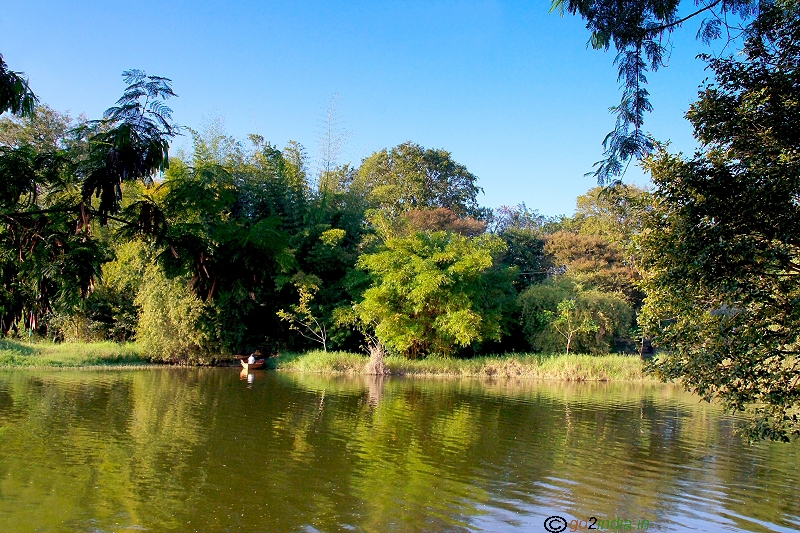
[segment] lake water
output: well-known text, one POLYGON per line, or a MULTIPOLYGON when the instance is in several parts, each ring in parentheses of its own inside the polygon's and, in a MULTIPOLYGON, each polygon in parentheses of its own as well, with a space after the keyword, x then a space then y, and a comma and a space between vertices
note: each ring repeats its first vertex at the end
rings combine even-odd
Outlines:
POLYGON ((554 531, 586 531, 589 524, 625 531, 675 531, 795 531, 800 529, 800 444, 747 443, 735 434, 736 420, 674 387, 662 385, 572 384, 561 382, 338 378, 259 371, 250 382, 235 369, 159 369, 116 371, 0 371, 0 532, 220 532, 447 531, 537 532, 554 531))

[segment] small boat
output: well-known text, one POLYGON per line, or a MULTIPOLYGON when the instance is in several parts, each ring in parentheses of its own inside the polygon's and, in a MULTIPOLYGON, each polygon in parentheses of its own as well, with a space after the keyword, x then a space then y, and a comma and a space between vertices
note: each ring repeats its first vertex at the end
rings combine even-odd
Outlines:
POLYGON ((244 370, 248 370, 259 369, 263 368, 265 361, 264 359, 258 359, 253 363, 249 363, 245 360, 241 360, 241 364, 244 370))

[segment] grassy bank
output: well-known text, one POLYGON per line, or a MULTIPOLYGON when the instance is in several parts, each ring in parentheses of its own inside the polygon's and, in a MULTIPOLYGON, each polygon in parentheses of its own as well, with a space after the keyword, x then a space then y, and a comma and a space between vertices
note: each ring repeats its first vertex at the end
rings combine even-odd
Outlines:
MULTIPOLYGON (((596 356, 577 354, 564 355, 544 354, 515 354, 511 355, 478 357, 470 359, 450 359, 431 357, 419 360, 410 360, 395 356, 387 356, 384 361, 391 374, 411 376, 445 376, 548 379, 578 381, 656 381, 644 373, 643 361, 639 357, 615 354, 596 356)), ((300 354, 288 353, 269 360, 271 368, 290 371, 353 375, 362 374, 369 359, 364 355, 346 352, 332 352, 312 351, 300 354)))
MULTIPOLYGON (((450 359, 435 357, 417 360, 411 360, 396 356, 387 356, 384 361, 391 375, 411 376, 441 376, 544 379, 578 381, 653 381, 644 371, 641 358, 617 354, 598 356, 576 354, 566 355, 542 354, 514 354, 510 355, 477 357, 470 359, 450 359)), ((55 368, 142 365, 148 364, 148 359, 135 343, 121 344, 110 342, 52 344, 48 342, 29 343, 4 339, 0 343, 0 367, 55 368)), ((359 353, 310 351, 303 353, 286 353, 268 360, 268 367, 273 369, 311 373, 363 375, 369 358, 359 353)))
POLYGON ((135 343, 122 344, 111 342, 76 343, 55 344, 47 342, 29 343, 5 339, 1 339, 0 344, 0 367, 53 367, 57 368, 99 366, 141 365, 148 362, 135 343))

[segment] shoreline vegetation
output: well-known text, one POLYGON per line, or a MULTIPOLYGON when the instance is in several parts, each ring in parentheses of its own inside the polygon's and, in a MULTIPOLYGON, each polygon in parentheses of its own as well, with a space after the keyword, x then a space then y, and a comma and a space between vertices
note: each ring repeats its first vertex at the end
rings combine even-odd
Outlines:
MULTIPOLYGON (((388 355, 383 359, 387 375, 427 377, 467 377, 537 379, 572 381, 595 381, 658 382, 655 378, 645 373, 645 364, 638 356, 617 354, 597 355, 571 354, 524 354, 515 353, 462 359, 431 356, 423 359, 409 359, 399 356, 388 355)), ((23 368, 99 368, 160 367, 169 365, 151 362, 137 343, 98 342, 90 343, 70 343, 26 342, 4 339, 0 341, 0 369, 23 368)), ((341 375, 367 375, 370 359, 368 355, 350 352, 316 350, 300 353, 289 352, 267 359, 266 369, 281 371, 341 375)), ((234 356, 223 356, 214 362, 220 366, 237 364, 234 356)))
POLYGON ((40 342, 26 342, 8 339, 0 339, 0 368, 75 368, 98 367, 147 366, 157 366, 145 357, 140 346, 135 343, 118 343, 110 341, 98 342, 78 342, 62 343, 40 342))

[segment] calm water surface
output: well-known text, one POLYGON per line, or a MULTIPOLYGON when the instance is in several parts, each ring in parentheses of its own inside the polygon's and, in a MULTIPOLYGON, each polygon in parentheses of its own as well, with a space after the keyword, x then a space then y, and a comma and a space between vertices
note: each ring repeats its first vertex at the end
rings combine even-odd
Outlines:
POLYGON ((675 388, 658 385, 570 384, 549 382, 343 378, 260 372, 250 384, 233 369, 163 369, 126 371, 0 371, 0 532, 71 532, 180 531, 217 532, 448 531, 545 532, 544 521, 555 514, 586 528, 590 520, 630 520, 630 532, 649 521, 649 531, 795 531, 800 529, 800 446, 771 443, 748 444, 735 435, 735 420, 675 388))

